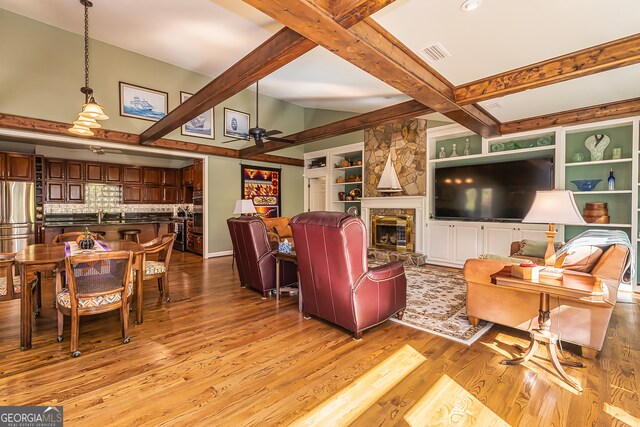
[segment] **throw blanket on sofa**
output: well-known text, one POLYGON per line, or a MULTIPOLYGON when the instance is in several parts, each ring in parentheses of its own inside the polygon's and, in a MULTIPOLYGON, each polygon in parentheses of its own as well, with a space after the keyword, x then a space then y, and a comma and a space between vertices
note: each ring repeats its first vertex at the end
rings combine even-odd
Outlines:
POLYGON ((585 246, 596 246, 604 248, 616 244, 625 245, 629 250, 629 255, 626 264, 624 268, 624 272, 630 271, 630 277, 635 276, 635 260, 634 251, 628 236, 625 232, 617 230, 604 230, 590 229, 573 238, 569 242, 556 252, 556 257, 578 247, 585 246))

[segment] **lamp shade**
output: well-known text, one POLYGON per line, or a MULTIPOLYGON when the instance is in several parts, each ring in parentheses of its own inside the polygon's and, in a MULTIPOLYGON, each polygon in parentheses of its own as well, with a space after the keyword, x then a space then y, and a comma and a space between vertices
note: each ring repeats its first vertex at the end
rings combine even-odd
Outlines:
POLYGON ((103 107, 95 102, 95 100, 92 96, 89 101, 83 105, 83 109, 79 116, 89 118, 96 120, 106 120, 109 118, 105 113, 104 115, 103 107))
POLYGON ((531 223, 575 225, 581 225, 586 224, 577 206, 571 191, 567 190, 552 190, 548 191, 537 191, 530 210, 522 221, 524 223, 531 223))
POLYGON ((256 213, 256 210, 252 200, 248 199, 240 199, 242 200, 237 200, 235 205, 234 214, 252 214, 256 213))

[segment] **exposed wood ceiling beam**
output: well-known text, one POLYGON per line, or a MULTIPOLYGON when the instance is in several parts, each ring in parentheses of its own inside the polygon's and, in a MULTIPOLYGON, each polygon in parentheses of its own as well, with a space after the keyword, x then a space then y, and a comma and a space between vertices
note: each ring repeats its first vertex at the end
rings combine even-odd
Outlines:
MULTIPOLYGON (((288 28, 284 28, 277 33, 216 78, 145 131, 140 136, 141 144, 148 144, 162 137, 195 117, 245 89, 255 82, 261 79, 313 49, 317 44, 288 28)), ((396 0, 358 0, 351 9, 338 11, 336 24, 348 27, 396 0)))
MULTIPOLYGON (((135 134, 105 129, 94 129, 95 135, 90 138, 73 137, 68 131, 70 124, 66 123, 25 117, 0 113, 0 128, 4 128, 34 131, 93 141, 98 145, 101 141, 122 144, 132 147, 139 146, 139 135, 135 134)), ((234 149, 187 142, 169 139, 159 139, 152 144, 153 147, 174 150, 231 158, 240 158, 240 151, 234 149)), ((279 164, 284 164, 296 166, 303 166, 303 160, 281 156, 265 155, 246 157, 251 160, 256 160, 279 164)))
POLYGON ((365 19, 347 30, 334 21, 332 15, 310 0, 274 0, 267 2, 260 0, 243 0, 249 4, 295 31, 327 49, 384 82, 434 110, 453 118, 459 123, 471 130, 486 137, 499 136, 499 124, 481 109, 474 106, 460 106, 455 103, 452 85, 414 54, 398 40, 371 19, 365 19))
POLYGON ((455 88, 455 99, 459 104, 464 105, 492 99, 527 90, 561 82, 613 69, 638 63, 640 62, 640 33, 634 35, 571 53, 482 79, 459 86, 455 88))
POLYGON ((306 130, 284 137, 285 138, 294 141, 294 143, 273 142, 268 142, 262 147, 250 147, 240 150, 240 157, 245 158, 272 151, 345 134, 376 126, 385 122, 432 113, 434 111, 415 100, 409 101, 338 121, 306 130))
POLYGON ((564 126, 582 123, 586 123, 599 121, 607 119, 621 118, 633 116, 640 114, 640 98, 637 98, 628 100, 615 102, 551 114, 528 118, 520 120, 503 123, 501 125, 501 133, 507 134, 549 128, 556 126, 564 126))

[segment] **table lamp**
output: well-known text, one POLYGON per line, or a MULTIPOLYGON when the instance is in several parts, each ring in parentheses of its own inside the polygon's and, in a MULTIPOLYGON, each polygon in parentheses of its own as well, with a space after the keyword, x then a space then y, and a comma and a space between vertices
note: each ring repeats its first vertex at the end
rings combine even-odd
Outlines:
POLYGON ((252 200, 248 199, 242 199, 236 201, 235 205, 234 214, 248 215, 247 216, 255 214, 257 212, 254 205, 252 200))
POLYGON ((553 243, 556 235, 555 224, 570 225, 582 225, 586 224, 577 206, 571 191, 567 190, 551 190, 549 191, 537 191, 534 200, 530 209, 522 221, 524 223, 545 223, 549 224, 549 230, 545 232, 548 240, 548 245, 545 254, 545 266, 549 266, 553 267, 555 263, 555 251, 553 243))

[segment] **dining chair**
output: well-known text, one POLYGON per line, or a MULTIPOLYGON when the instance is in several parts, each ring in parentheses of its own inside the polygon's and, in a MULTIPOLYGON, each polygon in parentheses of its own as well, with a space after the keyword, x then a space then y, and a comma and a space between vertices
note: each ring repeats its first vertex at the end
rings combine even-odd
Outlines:
POLYGON ((79 321, 81 316, 92 315, 120 309, 121 326, 123 343, 129 343, 128 322, 129 306, 133 292, 132 265, 133 253, 129 251, 114 251, 70 256, 65 259, 68 283, 66 288, 56 289, 57 293, 58 325, 58 343, 63 340, 64 315, 71 317, 71 353, 73 357, 78 357, 82 353, 78 350, 79 330, 79 321))
POLYGON ((173 233, 168 233, 140 245, 144 247, 145 252, 144 257, 144 273, 143 280, 157 279, 158 283, 159 294, 164 296, 168 303, 170 300, 170 293, 168 277, 170 260, 174 241, 176 235, 173 233), (147 259, 150 255, 151 260, 147 259))
MULTIPOLYGON (((15 253, 0 253, 0 301, 2 301, 21 298, 22 287, 21 278, 15 260, 15 253)), ((39 314, 39 309, 41 306, 40 287, 36 286, 32 292, 36 295, 33 299, 33 312, 38 318, 39 314)), ((34 275, 27 283, 32 283, 36 278, 34 275)))
MULTIPOLYGON (((78 236, 85 235, 87 232, 77 231, 72 232, 62 233, 57 235, 53 237, 52 243, 60 243, 74 241, 76 240, 78 236)), ((95 240, 100 240, 104 239, 104 235, 100 233, 96 232, 91 232, 92 238, 95 240)))

